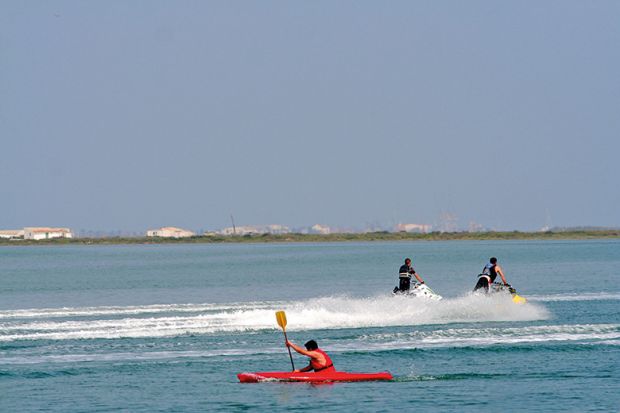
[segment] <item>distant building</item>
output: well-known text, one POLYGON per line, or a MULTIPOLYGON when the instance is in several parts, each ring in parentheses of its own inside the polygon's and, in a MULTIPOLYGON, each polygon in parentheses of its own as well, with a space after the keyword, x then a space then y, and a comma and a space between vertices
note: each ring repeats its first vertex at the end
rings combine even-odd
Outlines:
POLYGON ((24 236, 24 230, 0 230, 0 238, 8 239, 12 239, 23 238, 24 236))
POLYGON ((147 237, 153 237, 174 238, 183 238, 195 236, 194 232, 174 227, 163 227, 158 229, 148 230, 146 234, 147 237))
POLYGON ((444 212, 440 214, 439 219, 440 223, 439 224, 439 228, 440 232, 456 232, 458 227, 458 218, 455 213, 448 212, 444 212))
POLYGON ((291 232, 289 227, 283 225, 277 224, 270 224, 272 225, 254 226, 242 226, 228 227, 223 229, 219 231, 219 234, 228 236, 233 235, 250 235, 273 234, 286 234, 291 232))
POLYGON ((432 225, 426 224, 412 224, 414 223, 402 224, 400 223, 395 226, 395 232, 419 233, 427 233, 431 232, 432 225))
POLYGON ((265 229, 267 233, 274 234, 287 234, 291 232, 289 227, 283 225, 277 224, 271 224, 273 225, 268 225, 263 228, 265 229))
POLYGON ((73 238, 73 234, 69 228, 61 228, 39 227, 25 227, 23 231, 24 231, 23 239, 38 240, 58 238, 73 238))
POLYGON ((326 234, 331 234, 331 229, 329 226, 318 224, 314 224, 310 229, 310 233, 327 235, 326 234))
POLYGON ((470 221, 468 229, 469 232, 483 232, 484 230, 484 226, 474 221, 470 221))
POLYGON ((257 234, 258 230, 254 227, 250 226, 241 226, 237 227, 227 227, 217 232, 219 233, 219 234, 227 236, 234 235, 248 235, 257 234))

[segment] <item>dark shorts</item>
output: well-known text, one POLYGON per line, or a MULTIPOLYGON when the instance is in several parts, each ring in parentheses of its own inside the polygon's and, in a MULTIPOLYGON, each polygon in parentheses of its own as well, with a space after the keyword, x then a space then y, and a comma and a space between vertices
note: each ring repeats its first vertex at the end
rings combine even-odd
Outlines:
POLYGON ((487 293, 489 289, 489 280, 485 277, 479 277, 476 285, 475 286, 473 291, 480 290, 478 289, 484 288, 487 293))
POLYGON ((404 291, 406 291, 410 289, 410 287, 411 279, 407 277, 399 277, 399 290, 404 291))

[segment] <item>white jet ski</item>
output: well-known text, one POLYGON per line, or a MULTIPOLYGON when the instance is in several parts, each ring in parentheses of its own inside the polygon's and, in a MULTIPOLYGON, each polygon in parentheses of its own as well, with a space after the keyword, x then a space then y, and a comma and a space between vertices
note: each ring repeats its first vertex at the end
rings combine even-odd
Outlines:
POLYGON ((397 285, 392 292, 395 295, 400 295, 407 296, 416 297, 434 300, 441 300, 443 297, 436 293, 429 287, 425 284, 413 283, 409 290, 400 290, 397 285))

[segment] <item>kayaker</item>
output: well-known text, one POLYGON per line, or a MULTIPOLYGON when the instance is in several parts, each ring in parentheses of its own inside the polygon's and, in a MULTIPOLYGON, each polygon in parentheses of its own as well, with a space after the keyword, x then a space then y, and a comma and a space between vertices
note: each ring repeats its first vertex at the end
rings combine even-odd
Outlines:
POLYGON ((403 291, 407 291, 410 289, 410 285, 412 274, 421 285, 425 283, 419 275, 414 269, 411 264, 412 263, 410 258, 406 258, 404 264, 400 267, 399 272, 399 285, 398 290, 403 291))
POLYGON ((309 365, 301 369, 294 370, 294 372, 305 372, 309 371, 320 372, 331 372, 335 371, 333 363, 328 355, 323 350, 319 349, 316 341, 311 340, 305 343, 305 350, 302 348, 287 340, 286 345, 297 352, 310 358, 310 362, 309 365))
POLYGON ((478 281, 474 288, 474 291, 484 288, 487 293, 489 291, 489 287, 495 280, 498 274, 500 276, 505 286, 510 286, 507 282, 504 274, 502 269, 499 264, 497 264, 497 257, 491 257, 488 264, 485 265, 482 272, 478 277, 478 281))

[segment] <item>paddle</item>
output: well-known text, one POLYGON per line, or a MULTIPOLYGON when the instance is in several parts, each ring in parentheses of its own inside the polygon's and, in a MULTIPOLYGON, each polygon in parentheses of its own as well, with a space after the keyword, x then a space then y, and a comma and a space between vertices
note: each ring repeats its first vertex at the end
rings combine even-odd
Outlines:
MULTIPOLYGON (((285 339, 285 343, 288 342, 287 336, 285 328, 286 328, 287 322, 286 315, 284 311, 277 311, 276 313, 276 317, 278 325, 282 328, 284 335, 285 339)), ((294 371, 295 369, 290 348, 290 347, 287 346, 288 351, 292 366, 292 370, 294 371)))

